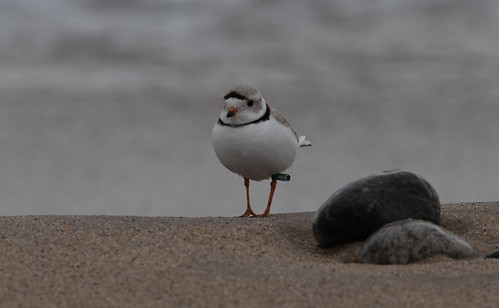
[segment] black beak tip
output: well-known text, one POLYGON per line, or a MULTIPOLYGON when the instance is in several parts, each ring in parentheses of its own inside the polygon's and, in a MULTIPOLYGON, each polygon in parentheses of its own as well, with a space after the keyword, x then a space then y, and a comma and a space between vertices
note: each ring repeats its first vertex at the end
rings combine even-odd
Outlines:
POLYGON ((227 114, 227 118, 229 118, 233 116, 234 114, 234 112, 232 111, 228 111, 227 114))

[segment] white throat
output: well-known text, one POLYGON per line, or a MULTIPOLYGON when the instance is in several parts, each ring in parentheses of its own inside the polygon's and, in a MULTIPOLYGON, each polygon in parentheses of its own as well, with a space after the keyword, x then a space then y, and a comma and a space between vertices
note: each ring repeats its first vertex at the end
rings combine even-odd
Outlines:
POLYGON ((262 106, 258 108, 255 106, 250 107, 246 105, 246 100, 242 101, 236 98, 230 98, 225 101, 226 108, 220 113, 220 120, 224 123, 230 125, 242 125, 250 123, 256 121, 265 115, 267 111, 268 106, 262 97, 261 102, 262 106), (237 109, 237 113, 227 118, 228 108, 233 107, 237 109))

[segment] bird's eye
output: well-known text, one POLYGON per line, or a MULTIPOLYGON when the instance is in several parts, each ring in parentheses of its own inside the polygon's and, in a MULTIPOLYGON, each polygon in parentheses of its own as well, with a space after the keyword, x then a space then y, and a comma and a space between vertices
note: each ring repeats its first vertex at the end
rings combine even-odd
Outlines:
POLYGON ((253 100, 249 100, 247 103, 247 106, 251 106, 249 107, 253 106, 254 102, 253 100))

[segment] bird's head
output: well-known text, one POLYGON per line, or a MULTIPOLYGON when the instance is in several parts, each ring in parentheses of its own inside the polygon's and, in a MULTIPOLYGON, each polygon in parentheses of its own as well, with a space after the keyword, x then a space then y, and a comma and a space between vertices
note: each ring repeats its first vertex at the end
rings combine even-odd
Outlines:
POLYGON ((238 125, 248 123, 256 120, 262 116, 266 111, 266 106, 265 101, 261 95, 260 91, 253 87, 245 85, 239 85, 231 88, 227 91, 223 98, 225 103, 224 109, 221 113, 220 118, 226 124, 238 125))

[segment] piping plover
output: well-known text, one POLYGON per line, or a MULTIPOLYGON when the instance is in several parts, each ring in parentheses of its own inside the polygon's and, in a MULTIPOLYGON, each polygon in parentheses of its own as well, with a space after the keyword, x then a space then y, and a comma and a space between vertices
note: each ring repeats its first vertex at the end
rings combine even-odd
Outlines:
POLYGON ((238 85, 229 89, 223 97, 225 105, 212 132, 212 143, 216 154, 221 163, 229 170, 242 176, 246 187, 247 207, 243 217, 255 216, 262 217, 269 215, 273 196, 276 186, 276 176, 291 166, 295 159, 298 148, 312 145, 303 135, 299 137, 282 114, 269 106, 261 95, 260 91, 253 87, 245 85, 238 85), (260 181, 272 177, 270 194, 265 212, 260 215, 255 214, 250 205, 249 190, 249 180, 260 181))

